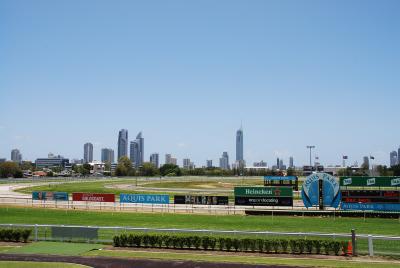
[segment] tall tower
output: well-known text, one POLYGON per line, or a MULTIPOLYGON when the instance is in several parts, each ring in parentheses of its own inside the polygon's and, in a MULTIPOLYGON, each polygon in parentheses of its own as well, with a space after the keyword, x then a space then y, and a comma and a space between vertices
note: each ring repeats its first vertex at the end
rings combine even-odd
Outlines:
POLYGON ((84 163, 88 163, 93 162, 93 144, 91 143, 85 143, 84 146, 84 155, 83 160, 84 158, 84 163))
POLYGON ((140 131, 136 137, 135 141, 131 141, 130 146, 130 158, 132 162, 135 167, 138 167, 142 165, 144 161, 144 138, 142 138, 142 132, 141 133, 140 131))
POLYGON ((243 156, 243 133, 242 126, 236 133, 236 161, 242 163, 244 159, 243 156))
POLYGON ((127 156, 128 154, 128 130, 124 129, 122 129, 119 131, 118 142, 118 157, 117 161, 123 156, 127 156))

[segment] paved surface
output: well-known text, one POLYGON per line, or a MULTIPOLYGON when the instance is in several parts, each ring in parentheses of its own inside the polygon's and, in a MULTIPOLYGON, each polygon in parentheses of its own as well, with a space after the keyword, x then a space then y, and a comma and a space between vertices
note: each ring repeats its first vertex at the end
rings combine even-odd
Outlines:
POLYGON ((84 257, 66 256, 19 254, 0 254, 0 261, 25 261, 48 262, 61 262, 81 264, 97 268, 132 268, 136 267, 145 268, 167 268, 171 267, 176 268, 245 268, 293 268, 296 266, 257 265, 240 264, 226 263, 197 262, 189 261, 171 261, 157 260, 135 259, 107 258, 109 257, 84 257))

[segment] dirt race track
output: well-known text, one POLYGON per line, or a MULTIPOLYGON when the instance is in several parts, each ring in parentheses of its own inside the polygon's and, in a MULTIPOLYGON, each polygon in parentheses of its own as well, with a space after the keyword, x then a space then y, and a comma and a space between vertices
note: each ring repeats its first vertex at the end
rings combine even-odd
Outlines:
POLYGON ((97 268, 149 268, 166 268, 170 267, 177 268, 246 268, 295 268, 294 266, 258 265, 237 264, 229 263, 194 262, 190 261, 172 261, 156 260, 134 259, 126 259, 102 257, 85 257, 65 256, 43 255, 13 254, 0 254, 0 261, 27 261, 50 262, 58 262, 75 263, 97 268))

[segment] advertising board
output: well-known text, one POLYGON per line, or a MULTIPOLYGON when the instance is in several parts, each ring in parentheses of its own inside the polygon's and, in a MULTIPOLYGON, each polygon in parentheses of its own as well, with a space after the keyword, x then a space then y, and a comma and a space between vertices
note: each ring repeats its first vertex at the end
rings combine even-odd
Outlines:
POLYGON ((347 187, 354 187, 352 186, 359 187, 400 187, 400 177, 350 177, 346 176, 348 177, 340 177, 340 186, 347 187))
POLYGON ((293 206, 293 197, 263 197, 235 196, 235 205, 239 205, 262 206, 293 206))
POLYGON ((234 193, 235 197, 240 196, 245 197, 243 196, 252 197, 292 197, 293 195, 293 187, 289 187, 285 186, 287 187, 235 187, 234 189, 234 193))
POLYGON ((336 208, 338 207, 341 200, 341 193, 339 190, 339 184, 334 176, 326 173, 314 173, 307 177, 302 186, 302 199, 305 207, 320 206, 328 206, 336 208))
POLYGON ((400 211, 400 204, 398 203, 352 203, 342 202, 341 205, 341 209, 344 210, 364 210, 383 211, 400 211))
POLYGON ((341 190, 342 198, 342 202, 351 203, 400 203, 400 191, 396 191, 392 190, 388 191, 384 190, 341 190))
POLYGON ((35 200, 47 200, 52 201, 50 200, 64 201, 68 201, 68 193, 64 192, 52 192, 34 191, 36 192, 32 192, 32 199, 35 200))
POLYGON ((121 193, 120 196, 120 202, 123 203, 135 203, 154 204, 169 204, 169 195, 148 194, 125 194, 121 193))
POLYGON ((72 193, 72 197, 73 201, 77 201, 96 202, 115 202, 115 196, 114 194, 110 194, 92 193, 72 193))
POLYGON ((175 195, 174 198, 174 204, 187 204, 206 205, 228 205, 228 196, 204 196, 184 195, 175 195))

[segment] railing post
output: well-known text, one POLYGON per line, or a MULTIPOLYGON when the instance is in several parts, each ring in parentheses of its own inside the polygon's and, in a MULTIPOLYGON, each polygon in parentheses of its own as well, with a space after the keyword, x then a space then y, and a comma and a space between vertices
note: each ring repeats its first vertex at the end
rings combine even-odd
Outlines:
POLYGON ((372 257, 374 256, 373 242, 373 238, 372 235, 368 235, 368 248, 369 256, 372 257))
POLYGON ((37 224, 35 224, 34 231, 34 239, 37 243, 38 239, 38 228, 37 224))
POLYGON ((356 234, 355 229, 353 229, 351 230, 352 240, 352 250, 353 250, 352 254, 353 256, 357 256, 356 243, 356 234))

